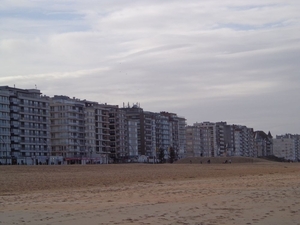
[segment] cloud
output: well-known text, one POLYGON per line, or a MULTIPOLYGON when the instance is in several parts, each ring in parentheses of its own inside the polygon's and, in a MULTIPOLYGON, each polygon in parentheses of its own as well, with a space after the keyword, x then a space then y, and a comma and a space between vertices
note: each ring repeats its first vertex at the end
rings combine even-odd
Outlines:
POLYGON ((299 134, 299 124, 290 121, 298 121, 296 113, 300 109, 292 100, 300 97, 297 89, 300 81, 299 72, 300 42, 299 7, 296 3, 279 0, 253 1, 214 0, 210 1, 136 1, 98 1, 94 0, 86 1, 13 1, 3 0, 0 10, 1 19, 0 54, 0 84, 32 89, 36 83, 45 95, 62 94, 90 100, 120 105, 124 102, 140 102, 146 111, 173 111, 187 117, 189 124, 207 120, 227 120, 232 123, 239 123, 265 130, 274 129, 275 133, 293 132, 299 134))

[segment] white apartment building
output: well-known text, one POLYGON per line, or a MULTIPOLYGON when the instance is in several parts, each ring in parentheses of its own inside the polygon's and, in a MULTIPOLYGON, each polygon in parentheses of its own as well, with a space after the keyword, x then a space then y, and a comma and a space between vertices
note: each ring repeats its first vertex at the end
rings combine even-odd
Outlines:
POLYGON ((287 160, 296 161, 300 161, 299 149, 300 145, 300 135, 296 134, 297 135, 290 134, 286 134, 284 135, 280 135, 273 139, 273 152, 276 157, 283 158, 287 160))
POLYGON ((118 108, 117 114, 119 126, 119 130, 117 132, 117 145, 120 147, 117 149, 119 157, 124 161, 126 161, 129 157, 128 135, 128 123, 125 111, 121 110, 118 108))
MULTIPOLYGON (((50 141, 49 108, 49 97, 45 96, 42 96, 40 90, 36 89, 21 89, 4 86, 0 87, 2 97, 5 102, 5 108, 7 108, 7 92, 9 99, 9 105, 10 113, 9 111, 10 128, 2 128, 3 134, 1 132, 1 137, 2 143, 5 142, 6 149, 10 149, 10 154, 6 156, 10 158, 5 160, 5 164, 7 160, 10 164, 28 164, 32 165, 45 164, 49 164, 50 149, 51 145, 50 141), (10 144, 10 148, 8 146, 7 137, 7 131, 9 131, 10 144)), ((7 114, 2 110, 1 114, 3 115, 7 124, 7 114)))
POLYGON ((93 163, 94 160, 96 156, 96 137, 95 133, 96 127, 96 123, 95 119, 96 115, 96 111, 94 107, 93 106, 97 103, 89 102, 85 102, 84 114, 85 122, 85 155, 87 159, 87 163, 93 163))
POLYGON ((157 113, 155 118, 156 124, 155 123, 156 131, 156 155, 159 155, 159 153, 162 149, 167 155, 167 152, 170 146, 170 125, 168 116, 162 115, 157 113))
POLYGON ((186 149, 186 129, 185 131, 186 125, 186 119, 183 117, 181 117, 174 113, 165 112, 161 112, 158 114, 168 117, 169 129, 169 147, 171 147, 175 150, 176 156, 177 157, 181 158, 185 157, 186 149))
POLYGON ((128 125, 126 116, 126 112, 121 110, 117 105, 104 105, 104 106, 108 113, 109 131, 109 146, 111 155, 110 156, 114 161, 115 162, 123 162, 127 160, 129 152, 128 143, 128 125))
POLYGON ((74 98, 72 99, 66 96, 54 96, 50 102, 51 128, 51 136, 52 150, 51 163, 58 164, 70 164, 81 163, 86 157, 85 125, 85 103, 79 100, 74 98))
POLYGON ((138 155, 141 156, 143 155, 150 160, 152 157, 157 158, 160 151, 163 151, 165 155, 165 159, 168 159, 169 155, 170 148, 172 147, 177 155, 181 152, 184 156, 185 148, 185 118, 179 117, 175 113, 162 112, 158 113, 142 111, 144 110, 137 104, 134 104, 131 108, 128 104, 128 107, 121 108, 126 114, 129 126, 129 146, 130 156, 135 150, 135 144, 130 143, 136 143, 134 137, 136 131, 137 135, 137 139, 138 155), (133 132, 132 130, 135 130, 135 125, 137 130, 133 132))
POLYGON ((145 143, 144 141, 145 155, 147 156, 156 157, 156 127, 155 114, 151 112, 144 112, 144 125, 143 129, 144 133, 144 137, 145 143))
POLYGON ((127 131, 127 126, 124 113, 118 111, 118 106, 102 104, 95 102, 62 96, 54 96, 51 100, 51 126, 52 158, 57 161, 63 158, 65 164, 79 164, 102 163, 107 163, 110 159, 114 161, 128 154, 125 146, 127 131))
POLYGON ((245 126, 237 125, 233 125, 234 133, 234 147, 233 152, 234 156, 256 157, 257 157, 257 151, 255 145, 255 138, 254 140, 255 135, 253 130, 252 128, 248 128, 245 126))
POLYGON ((128 119, 128 148, 129 152, 128 154, 130 159, 139 157, 138 156, 138 125, 139 121, 135 119, 128 119))
POLYGON ((10 129, 10 110, 9 95, 9 91, 7 90, 1 90, 0 88, 0 164, 10 164, 12 163, 11 158, 11 149, 10 147, 11 143, 10 134, 11 136, 10 129))
POLYGON ((192 156, 198 148, 198 145, 200 145, 200 156, 208 157, 229 156, 238 156, 253 157, 257 157, 257 145, 256 145, 254 132, 252 128, 247 128, 246 126, 234 125, 229 125, 225 122, 218 122, 214 123, 208 122, 201 123, 196 123, 192 126, 187 126, 187 147, 188 155, 192 156), (195 136, 198 136, 199 132, 200 144, 198 142, 195 136))

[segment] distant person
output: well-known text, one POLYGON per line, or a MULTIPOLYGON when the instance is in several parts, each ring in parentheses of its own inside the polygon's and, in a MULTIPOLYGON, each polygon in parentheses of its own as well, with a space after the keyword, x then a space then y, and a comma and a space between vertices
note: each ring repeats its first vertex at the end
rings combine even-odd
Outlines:
POLYGON ((229 163, 231 164, 231 159, 229 159, 229 163))
POLYGON ((226 161, 223 163, 227 164, 228 162, 228 160, 224 160, 226 161))
POLYGON ((209 164, 211 163, 210 159, 206 162, 209 164))

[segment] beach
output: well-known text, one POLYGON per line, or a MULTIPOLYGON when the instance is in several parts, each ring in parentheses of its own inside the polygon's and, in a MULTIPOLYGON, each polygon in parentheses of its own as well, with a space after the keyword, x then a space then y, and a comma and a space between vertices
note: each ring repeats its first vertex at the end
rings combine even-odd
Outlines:
POLYGON ((112 224, 191 224, 195 225, 224 224, 300 224, 300 163, 278 163, 265 161, 256 163, 207 164, 134 164, 83 165, 61 166, 0 166, 0 224, 67 225, 87 224, 91 225, 112 224))

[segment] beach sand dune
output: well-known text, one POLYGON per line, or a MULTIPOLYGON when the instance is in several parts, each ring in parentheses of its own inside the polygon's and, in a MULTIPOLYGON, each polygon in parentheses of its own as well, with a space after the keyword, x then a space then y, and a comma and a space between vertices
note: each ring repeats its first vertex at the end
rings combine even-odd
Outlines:
POLYGON ((300 224, 300 164, 288 163, 258 162, 259 163, 221 164, 165 164, 161 165, 143 164, 100 165, 48 166, 0 166, 0 224, 31 224, 35 225, 46 224, 62 225, 101 224, 192 224, 196 225, 221 224, 300 224))

